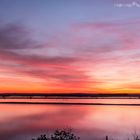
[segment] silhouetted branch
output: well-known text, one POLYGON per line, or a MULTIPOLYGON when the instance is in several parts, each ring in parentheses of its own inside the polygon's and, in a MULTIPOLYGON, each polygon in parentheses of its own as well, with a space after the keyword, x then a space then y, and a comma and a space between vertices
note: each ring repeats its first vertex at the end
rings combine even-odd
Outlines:
POLYGON ((64 129, 62 130, 55 130, 55 132, 49 137, 48 137, 45 135, 41 135, 36 139, 31 139, 34 140, 80 140, 80 137, 78 137, 73 133, 71 129, 64 129))

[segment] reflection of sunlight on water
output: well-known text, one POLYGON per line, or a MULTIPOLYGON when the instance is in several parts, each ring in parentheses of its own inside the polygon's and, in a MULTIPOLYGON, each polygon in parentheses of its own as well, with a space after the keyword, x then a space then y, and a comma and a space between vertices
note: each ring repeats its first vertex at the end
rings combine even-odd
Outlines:
POLYGON ((0 99, 0 102, 34 102, 34 103, 38 102, 36 103, 41 102, 46 102, 51 103, 49 102, 59 103, 57 102, 66 103, 103 103, 118 104, 140 104, 140 99, 0 99))
MULTIPOLYGON (((78 105, 76 106, 46 105, 30 105, 24 104, 26 105, 16 104, 0 104, 1 111, 0 116, 0 126, 4 126, 0 128, 0 138, 4 140, 9 140, 9 135, 12 140, 19 140, 31 139, 35 136, 47 132, 51 132, 58 128, 71 127, 77 132, 75 133, 81 137, 81 140, 90 140, 94 139, 98 140, 98 138, 101 140, 105 139, 105 137, 107 134, 111 140, 111 138, 118 139, 127 139, 135 130, 140 131, 139 119, 140 113, 140 107, 138 106, 82 106, 78 105), (8 137, 5 136, 8 135, 8 137)), ((138 99, 134 100, 130 99, 115 100, 99 99, 88 100, 90 99, 82 100, 84 99, 76 100, 58 100, 46 100, 52 102, 53 101, 82 102, 106 102, 128 103, 133 102, 138 103, 139 101, 138 99)), ((45 100, 33 100, 34 102, 39 101, 43 101, 45 100)), ((19 101, 25 101, 24 99, 19 101)))

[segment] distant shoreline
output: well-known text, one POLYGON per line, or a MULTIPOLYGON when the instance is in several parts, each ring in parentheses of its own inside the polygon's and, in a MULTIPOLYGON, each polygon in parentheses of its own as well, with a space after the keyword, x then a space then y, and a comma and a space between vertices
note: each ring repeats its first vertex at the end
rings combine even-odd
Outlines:
POLYGON ((99 94, 95 93, 65 93, 67 94, 61 93, 0 93, 0 99, 140 99, 140 94, 120 93, 113 93, 115 94, 111 93, 109 94, 97 93, 99 94))
POLYGON ((64 102, 13 102, 15 101, 11 102, 6 102, 8 101, 4 102, 0 102, 0 104, 17 104, 26 105, 24 104, 33 105, 72 105, 76 106, 80 105, 81 107, 81 105, 88 106, 94 105, 94 106, 98 105, 96 106, 140 106, 140 104, 124 104, 120 103, 122 104, 116 103, 78 103, 64 102))

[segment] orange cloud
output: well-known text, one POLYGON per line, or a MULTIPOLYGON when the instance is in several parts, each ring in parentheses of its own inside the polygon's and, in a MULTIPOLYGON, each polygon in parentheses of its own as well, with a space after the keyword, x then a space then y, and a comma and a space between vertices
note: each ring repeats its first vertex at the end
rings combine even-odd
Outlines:
POLYGON ((139 88, 136 88, 132 85, 139 85, 140 80, 139 73, 140 68, 139 65, 139 43, 139 39, 140 35, 139 30, 140 30, 138 21, 136 22, 116 23, 87 23, 74 25, 67 33, 59 33, 59 36, 56 36, 48 41, 47 46, 43 43, 39 45, 38 41, 33 41, 33 39, 24 32, 22 27, 10 26, 0 27, 0 72, 1 81, 0 86, 0 92, 101 92, 116 92, 139 92, 139 88))

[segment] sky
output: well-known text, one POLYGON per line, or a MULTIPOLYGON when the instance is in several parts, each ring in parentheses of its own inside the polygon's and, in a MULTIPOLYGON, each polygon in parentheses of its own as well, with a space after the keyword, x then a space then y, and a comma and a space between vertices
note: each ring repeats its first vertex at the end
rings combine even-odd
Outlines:
POLYGON ((125 0, 45 0, 0 0, 0 93, 71 93, 140 93, 140 36, 140 1, 125 0))

